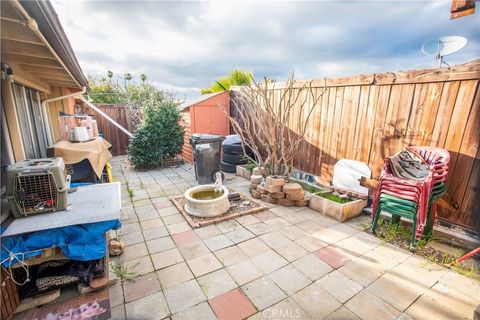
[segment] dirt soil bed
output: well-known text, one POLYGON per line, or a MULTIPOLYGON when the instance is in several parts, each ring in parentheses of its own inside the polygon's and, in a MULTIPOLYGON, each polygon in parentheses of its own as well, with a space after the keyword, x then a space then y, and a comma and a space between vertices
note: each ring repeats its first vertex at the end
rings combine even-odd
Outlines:
MULTIPOLYGON (((418 241, 418 244, 414 254, 421 256, 439 265, 445 266, 466 253, 466 250, 460 248, 456 248, 452 250, 454 253, 437 250, 429 246, 430 241, 438 241, 448 243, 448 239, 443 239, 443 240, 434 234, 428 240, 424 238, 418 241)), ((381 239, 402 248, 406 250, 410 250, 411 228, 412 227, 401 221, 397 226, 393 225, 381 218, 380 217, 376 232, 376 236, 381 239)), ((479 269, 480 261, 472 259, 460 263, 452 267, 455 271, 480 281, 480 271, 479 269)), ((366 231, 369 232, 370 226, 366 227, 366 231)))

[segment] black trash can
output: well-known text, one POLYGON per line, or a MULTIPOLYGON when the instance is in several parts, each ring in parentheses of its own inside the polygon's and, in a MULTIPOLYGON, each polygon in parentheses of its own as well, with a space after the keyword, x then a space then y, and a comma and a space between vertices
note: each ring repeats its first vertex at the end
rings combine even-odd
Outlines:
POLYGON ((194 159, 195 175, 199 184, 208 184, 214 182, 216 173, 220 170, 221 148, 221 144, 225 137, 220 135, 204 134, 192 134, 190 141, 192 148, 194 159))

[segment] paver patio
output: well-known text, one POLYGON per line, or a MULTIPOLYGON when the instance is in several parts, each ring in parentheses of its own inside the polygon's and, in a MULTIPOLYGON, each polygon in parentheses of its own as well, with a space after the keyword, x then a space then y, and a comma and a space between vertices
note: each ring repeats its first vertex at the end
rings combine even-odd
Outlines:
MULTIPOLYGON (((480 283, 386 243, 364 232, 362 223, 368 222, 369 217, 360 217, 343 225, 308 208, 290 208, 273 206, 267 211, 196 229, 192 229, 168 199, 181 194, 188 188, 196 184, 193 167, 186 165, 161 170, 137 171, 123 165, 124 157, 116 157, 111 161, 115 181, 122 182, 123 225, 120 232, 127 247, 120 259, 132 266, 138 275, 133 281, 125 281, 110 288, 113 319, 234 319, 436 319, 472 319, 474 310, 480 302, 480 283), (133 193, 131 200, 126 184, 133 193)), ((224 183, 248 195, 249 181, 231 175, 224 183)))

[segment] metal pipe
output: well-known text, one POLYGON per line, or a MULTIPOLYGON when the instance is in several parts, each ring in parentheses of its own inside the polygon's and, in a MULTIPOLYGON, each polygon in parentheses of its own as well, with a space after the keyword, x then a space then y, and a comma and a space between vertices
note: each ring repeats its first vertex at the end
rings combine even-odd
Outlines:
POLYGON ((48 103, 57 101, 74 97, 80 94, 80 95, 85 93, 86 92, 86 88, 84 85, 81 90, 76 92, 64 95, 51 98, 47 99, 41 101, 41 108, 45 118, 48 121, 45 121, 49 135, 48 133, 47 138, 48 145, 49 145, 53 144, 52 133, 52 129, 51 129, 46 107, 48 103))
POLYGON ((476 248, 478 249, 475 249, 461 257, 448 264, 447 263, 447 267, 450 267, 459 263, 470 258, 479 253, 480 253, 480 247, 476 248))
POLYGON ((131 138, 133 137, 132 133, 131 133, 121 125, 109 116, 96 106, 91 103, 86 99, 82 96, 77 97, 89 106, 104 118, 108 121, 114 125, 131 138))

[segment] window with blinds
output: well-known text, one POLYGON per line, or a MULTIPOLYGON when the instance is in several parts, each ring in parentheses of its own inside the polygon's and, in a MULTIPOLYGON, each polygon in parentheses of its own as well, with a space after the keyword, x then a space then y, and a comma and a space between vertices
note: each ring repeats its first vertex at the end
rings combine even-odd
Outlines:
POLYGON ((24 150, 27 159, 44 158, 47 154, 47 148, 48 144, 47 135, 48 134, 45 123, 47 120, 41 106, 40 97, 38 91, 28 88, 16 83, 12 83, 12 88, 14 96, 16 110, 20 128, 24 150))

